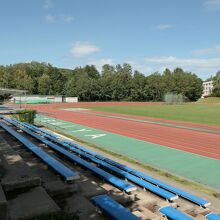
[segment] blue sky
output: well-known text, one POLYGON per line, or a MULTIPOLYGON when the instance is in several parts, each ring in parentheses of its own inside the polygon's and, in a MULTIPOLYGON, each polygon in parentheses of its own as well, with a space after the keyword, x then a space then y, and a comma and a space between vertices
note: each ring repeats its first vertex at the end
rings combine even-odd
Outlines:
POLYGON ((136 69, 147 75, 156 71, 161 71, 167 67, 172 69, 178 66, 188 71, 192 71, 204 79, 216 73, 220 68, 220 0, 98 0, 0 0, 0 64, 5 65, 20 62, 28 62, 34 60, 42 62, 49 62, 56 66, 61 67, 73 68, 80 65, 95 64, 99 70, 105 62, 114 65, 119 63, 128 62, 136 69))

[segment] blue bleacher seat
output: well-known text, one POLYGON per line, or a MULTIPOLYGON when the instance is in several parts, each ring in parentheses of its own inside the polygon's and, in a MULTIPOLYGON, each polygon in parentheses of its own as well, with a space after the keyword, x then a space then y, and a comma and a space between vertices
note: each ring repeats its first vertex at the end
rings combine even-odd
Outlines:
POLYGON ((208 220, 220 220, 220 215, 214 214, 215 213, 210 213, 205 216, 208 220))
POLYGON ((165 215, 167 217, 172 220, 192 220, 194 219, 181 212, 171 206, 165 206, 167 207, 160 208, 159 211, 165 215))
POLYGON ((99 167, 101 167, 109 171, 113 172, 122 177, 129 180, 134 183, 144 188, 161 197, 168 200, 172 201, 178 198, 178 196, 174 194, 160 188, 150 183, 135 176, 120 169, 109 164, 104 161, 97 158, 70 146, 68 144, 62 143, 62 141, 59 142, 59 143, 66 148, 77 154, 78 154, 82 157, 99 165, 99 167))
MULTIPOLYGON (((125 165, 119 163, 103 156, 96 153, 83 147, 68 140, 66 140, 62 141, 70 145, 79 149, 84 152, 88 153, 106 162, 123 170, 136 176, 164 189, 182 197, 198 205, 205 207, 206 207, 211 204, 207 201, 198 197, 187 192, 177 188, 169 185, 163 182, 149 176, 143 173, 129 167, 125 165)), ((56 141, 56 139, 53 139, 53 141, 56 141)), ((52 139, 49 137, 48 137, 48 138, 52 139)))
MULTIPOLYGON (((118 178, 91 164, 75 155, 74 155, 61 147, 51 142, 43 137, 39 136, 39 135, 34 133, 27 128, 21 127, 20 129, 22 130, 33 137, 39 140, 45 144, 49 147, 65 156, 75 163, 76 163, 84 167, 93 172, 97 175, 101 177, 108 182, 123 191, 129 192, 137 189, 136 188, 136 187, 118 178)), ((16 125, 20 124, 13 120, 6 120, 11 124, 16 126, 16 125)))
MULTIPOLYGON (((171 201, 178 198, 178 196, 172 193, 158 187, 133 175, 122 170, 107 163, 106 162, 92 156, 91 155, 76 149, 72 147, 67 144, 62 142, 63 141, 56 140, 56 144, 57 143, 63 146, 69 150, 71 150, 75 153, 80 155, 82 157, 99 165, 99 166, 111 171, 112 173, 112 171, 118 175, 129 180, 142 187, 148 190, 161 197, 171 201)), ((54 144, 46 140, 41 137, 34 134, 26 128, 20 128, 24 131, 31 135, 40 140, 44 143, 48 145, 53 147, 54 144)), ((16 122, 14 121, 10 123, 12 123, 16 125, 16 122)))
POLYGON ((140 218, 131 213, 128 209, 124 207, 108 196, 106 195, 98 195, 100 196, 96 196, 91 199, 92 203, 100 209, 102 209, 100 210, 111 218, 111 219, 116 220, 139 220, 140 218))
MULTIPOLYGON (((209 205, 211 204, 209 202, 191 194, 184 191, 175 187, 173 187, 167 184, 149 176, 143 173, 124 165, 105 157, 85 148, 68 140, 63 140, 62 142, 67 144, 80 150, 93 156, 110 164, 118 168, 138 177, 142 179, 163 189, 178 195, 198 205, 205 207, 209 205)), ((55 142, 60 141, 57 137, 48 135, 49 132, 45 131, 45 137, 55 142)), ((35 132, 39 131, 39 128, 35 126, 31 125, 31 129, 34 129, 35 132)), ((44 129, 40 129, 41 132, 44 132, 44 129)))
POLYGON ((143 173, 129 167, 125 165, 119 163, 107 158, 103 157, 103 156, 89 150, 69 141, 65 143, 67 143, 72 146, 77 148, 98 158, 105 161, 106 162, 121 169, 138 177, 161 188, 171 192, 184 198, 200 206, 206 207, 211 204, 207 201, 198 197, 187 192, 177 188, 169 185, 163 182, 149 176, 143 173))
POLYGON ((24 137, 20 134, 5 124, 1 122, 0 121, 0 126, 6 131, 18 140, 31 151, 41 159, 49 166, 55 170, 60 175, 68 181, 76 179, 79 179, 79 175, 78 172, 76 172, 70 169, 54 158, 49 155, 44 151, 36 145, 31 142, 31 141, 24 137))

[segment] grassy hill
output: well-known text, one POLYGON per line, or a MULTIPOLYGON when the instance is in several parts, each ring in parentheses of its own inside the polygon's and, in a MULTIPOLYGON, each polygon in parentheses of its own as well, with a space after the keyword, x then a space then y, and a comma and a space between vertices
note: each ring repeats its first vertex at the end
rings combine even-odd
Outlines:
POLYGON ((213 104, 218 103, 220 104, 220 97, 211 97, 207 98, 199 99, 197 103, 202 104, 200 103, 207 104, 205 103, 209 104, 213 104))

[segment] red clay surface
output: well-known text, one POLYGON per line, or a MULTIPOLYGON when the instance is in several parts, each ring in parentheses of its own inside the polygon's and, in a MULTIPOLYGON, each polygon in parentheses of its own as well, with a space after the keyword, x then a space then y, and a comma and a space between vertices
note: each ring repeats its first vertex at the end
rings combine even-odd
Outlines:
MULTIPOLYGON (((37 110, 40 112, 45 113, 49 116, 57 118, 63 120, 90 127, 118 134, 141 140, 146 141, 181 150, 216 159, 220 160, 220 135, 218 134, 201 132, 202 131, 194 131, 185 129, 181 129, 172 127, 167 127, 158 125, 118 119, 114 118, 110 118, 99 116, 92 114, 83 114, 79 112, 68 111, 57 108, 60 107, 66 108, 75 107, 82 107, 102 105, 115 105, 119 106, 142 105, 149 105, 153 104, 157 105, 159 103, 138 103, 116 102, 106 103, 86 103, 64 104, 53 104, 31 105, 26 106, 37 110)), ((219 126, 210 126, 187 123, 177 122, 168 120, 156 119, 149 118, 143 117, 123 115, 125 117, 146 120, 150 120, 195 127, 199 128, 215 130, 220 130, 219 126)), ((119 116, 119 114, 110 114, 112 115, 119 116)), ((105 112, 104 115, 109 114, 105 112)))

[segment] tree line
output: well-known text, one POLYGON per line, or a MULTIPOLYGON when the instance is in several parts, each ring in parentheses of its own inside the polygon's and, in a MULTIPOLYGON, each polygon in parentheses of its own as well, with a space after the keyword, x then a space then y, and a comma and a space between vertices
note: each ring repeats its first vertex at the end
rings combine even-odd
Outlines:
POLYGON ((213 80, 213 87, 212 96, 219 97, 220 97, 220 71, 218 71, 215 76, 210 79, 213 80))
POLYGON ((125 63, 121 65, 119 64, 115 66, 107 64, 103 65, 102 70, 99 72, 94 65, 87 65, 83 67, 79 67, 72 69, 57 68, 47 63, 32 62, 28 63, 21 63, 4 66, 0 66, 0 87, 7 88, 21 89, 28 90, 30 94, 53 95, 78 96, 80 101, 162 101, 166 93, 182 94, 188 101, 195 101, 201 97, 202 91, 202 81, 197 75, 179 68, 172 71, 167 69, 161 74, 157 72, 147 76, 140 72, 132 69, 131 65, 125 63))

